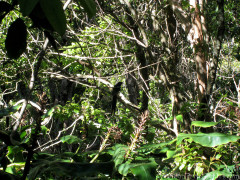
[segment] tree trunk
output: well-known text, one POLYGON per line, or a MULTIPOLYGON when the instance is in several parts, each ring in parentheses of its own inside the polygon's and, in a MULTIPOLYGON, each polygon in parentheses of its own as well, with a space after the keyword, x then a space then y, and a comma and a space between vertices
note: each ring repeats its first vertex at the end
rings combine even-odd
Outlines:
MULTIPOLYGON (((146 113, 144 112, 148 110, 148 105, 149 97, 148 99, 149 83, 149 76, 147 64, 147 56, 145 47, 144 47, 140 45, 136 42, 136 57, 138 62, 140 66, 140 72, 139 76, 141 81, 141 85, 143 90, 143 94, 141 98, 141 102, 142 104, 141 108, 141 112, 146 113)), ((137 39, 143 42, 147 48, 148 44, 147 37, 145 33, 143 28, 142 28, 140 23, 138 21, 137 17, 137 13, 132 7, 130 3, 126 0, 124 0, 126 5, 127 5, 128 9, 125 10, 129 13, 128 14, 127 17, 134 34, 134 35, 136 38, 137 39)))
POLYGON ((208 81, 208 85, 207 92, 209 95, 212 94, 213 88, 215 84, 217 70, 219 61, 219 58, 222 42, 225 29, 224 22, 224 0, 219 0, 218 2, 217 0, 219 12, 217 17, 218 23, 219 24, 220 24, 215 42, 215 44, 213 50, 213 55, 212 62, 210 62, 209 73, 208 81))
POLYGON ((208 51, 207 46, 205 39, 206 39, 206 30, 203 10, 205 2, 204 0, 192 0, 194 1, 190 1, 191 6, 195 9, 192 19, 193 27, 193 39, 195 55, 195 59, 197 76, 197 90, 198 94, 197 99, 199 106, 197 113, 197 120, 204 121, 211 121, 211 119, 209 113, 208 101, 207 88, 207 56, 208 58, 207 49, 208 51))

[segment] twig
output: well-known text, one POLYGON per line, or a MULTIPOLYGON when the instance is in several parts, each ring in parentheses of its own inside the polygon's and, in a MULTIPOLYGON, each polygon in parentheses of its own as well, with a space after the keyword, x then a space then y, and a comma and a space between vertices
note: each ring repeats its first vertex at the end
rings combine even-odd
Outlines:
POLYGON ((91 163, 93 163, 99 156, 101 152, 105 149, 106 145, 107 142, 110 136, 112 129, 111 127, 108 131, 106 136, 102 144, 101 145, 101 146, 98 152, 95 156, 90 162, 91 163))

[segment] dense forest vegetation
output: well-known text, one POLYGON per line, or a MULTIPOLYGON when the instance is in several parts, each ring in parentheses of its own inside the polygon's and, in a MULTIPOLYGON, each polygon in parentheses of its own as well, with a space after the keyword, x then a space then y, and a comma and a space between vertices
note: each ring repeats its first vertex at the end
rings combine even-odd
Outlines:
POLYGON ((1 0, 0 5, 0 68, 0 179, 30 179, 139 179, 143 180, 160 179, 200 179, 204 180, 227 179, 240 179, 240 72, 240 0, 87 0, 1 0))

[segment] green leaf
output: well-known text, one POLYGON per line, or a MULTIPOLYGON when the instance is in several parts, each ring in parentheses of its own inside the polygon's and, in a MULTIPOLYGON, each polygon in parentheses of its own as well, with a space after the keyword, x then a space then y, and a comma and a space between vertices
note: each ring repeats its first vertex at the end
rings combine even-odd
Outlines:
POLYGON ((26 131, 22 131, 22 133, 20 135, 21 140, 25 139, 24 138, 27 134, 27 132, 26 131))
POLYGON ((60 139, 64 144, 65 142, 69 144, 78 143, 82 142, 83 141, 76 136, 72 135, 66 135, 68 136, 61 137, 60 139))
POLYGON ((240 137, 238 136, 222 134, 223 133, 211 133, 207 134, 203 133, 193 134, 185 134, 181 133, 183 134, 179 134, 177 138, 177 144, 179 144, 181 143, 183 139, 189 138, 191 139, 195 142, 201 144, 203 146, 210 147, 214 147, 219 145, 226 144, 230 142, 236 142, 240 137))
POLYGON ((20 105, 15 106, 3 109, 0 109, 0 118, 1 118, 10 114, 11 113, 15 113, 17 111, 19 111, 17 110, 21 107, 21 103, 20 105))
POLYGON ((200 179, 201 180, 214 180, 218 178, 220 176, 230 177, 228 178, 232 177, 232 173, 228 171, 226 169, 222 171, 217 171, 217 170, 207 173, 205 176, 200 179))
MULTIPOLYGON (((158 149, 161 151, 165 146, 173 144, 172 143, 172 141, 168 141, 170 142, 166 142, 157 144, 149 144, 143 145, 135 150, 140 153, 144 153, 145 155, 148 154, 152 153, 158 149)), ((175 138, 173 141, 175 142, 175 138)))
POLYGON ((7 54, 9 58, 15 59, 19 58, 21 54, 25 51, 27 44, 26 39, 27 41, 27 33, 26 26, 24 22, 21 18, 18 18, 12 23, 8 30, 7 37, 5 41, 5 47, 7 51, 7 54))
POLYGON ((32 11, 38 2, 40 0, 19 0, 20 10, 22 12, 23 16, 28 16, 32 11))
POLYGON ((135 177, 137 177, 137 179, 142 180, 152 180, 150 179, 155 180, 156 178, 156 168, 157 164, 154 160, 154 162, 146 163, 141 163, 136 166, 132 168, 131 169, 131 170, 135 177))
POLYGON ((193 121, 191 125, 194 126, 208 128, 206 127, 211 127, 216 125, 220 122, 211 122, 197 121, 193 121))
POLYGON ((183 116, 181 115, 177 115, 176 118, 178 121, 183 122, 183 116))
POLYGON ((23 150, 21 147, 17 146, 8 146, 8 153, 7 155, 10 160, 10 161, 15 162, 24 162, 23 153, 22 154, 23 150))
POLYGON ((94 1, 92 0, 80 0, 80 3, 81 5, 87 13, 90 19, 94 16, 95 16, 96 12, 96 5, 94 1))
POLYGON ((53 107, 45 113, 42 117, 42 119, 44 119, 51 116, 53 113, 55 109, 55 107, 53 107))
POLYGON ((129 170, 129 169, 134 165, 130 164, 130 162, 125 162, 127 163, 121 164, 118 168, 118 172, 124 176, 126 176, 128 174, 129 170))
POLYGON ((66 30, 66 19, 62 5, 61 1, 59 0, 40 0, 40 4, 45 15, 51 25, 55 31, 59 33, 60 35, 64 35, 64 34, 66 30))
POLYGON ((50 130, 45 126, 41 126, 41 132, 44 134, 48 134, 46 133, 50 130))
POLYGON ((168 150, 167 153, 167 158, 169 158, 173 157, 176 153, 176 151, 170 150, 168 150))
POLYGON ((120 144, 118 144, 114 146, 113 149, 114 150, 113 155, 113 160, 115 164, 115 168, 116 167, 121 164, 123 163, 126 153, 128 149, 128 146, 120 144))
POLYGON ((156 177, 156 169, 157 163, 153 160, 152 160, 149 162, 131 163, 127 162, 125 163, 120 165, 118 169, 119 173, 123 175, 123 176, 127 176, 128 173, 132 172, 133 175, 138 179, 142 180, 149 179, 147 180, 155 179, 156 177))
POLYGON ((167 145, 167 143, 160 143, 158 144, 147 144, 142 146, 135 150, 137 150, 137 151, 145 154, 149 154, 153 152, 155 150, 162 147, 167 145))

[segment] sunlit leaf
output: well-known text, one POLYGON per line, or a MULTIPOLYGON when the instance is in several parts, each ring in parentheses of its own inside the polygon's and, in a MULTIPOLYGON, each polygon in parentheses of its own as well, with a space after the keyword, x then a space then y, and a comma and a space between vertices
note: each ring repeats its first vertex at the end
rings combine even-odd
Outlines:
POLYGON ((50 130, 45 126, 41 126, 41 131, 44 135, 45 134, 50 130))
POLYGON ((169 158, 173 157, 176 153, 176 151, 170 150, 168 150, 167 153, 167 158, 169 158))
POLYGON ((236 142, 240 137, 238 136, 230 135, 219 133, 211 133, 207 134, 203 133, 200 133, 196 134, 179 134, 177 138, 177 144, 179 144, 181 143, 183 139, 190 138, 195 142, 201 144, 203 146, 210 147, 214 147, 219 145, 226 144, 230 142, 236 142))
POLYGON ((183 116, 181 115, 177 115, 176 118, 178 121, 183 122, 183 116))
POLYGON ((197 121, 193 121, 191 125, 194 126, 201 127, 205 127, 203 128, 207 127, 211 127, 216 125, 220 122, 211 122, 197 121))
POLYGON ((66 143, 70 144, 77 143, 81 143, 79 142, 83 141, 76 136, 72 135, 66 135, 68 136, 61 137, 61 140, 64 144, 66 141, 66 143))
POLYGON ((218 178, 220 176, 231 177, 232 175, 232 173, 226 170, 220 171, 217 170, 210 172, 205 175, 201 178, 199 179, 202 180, 214 180, 218 178))

